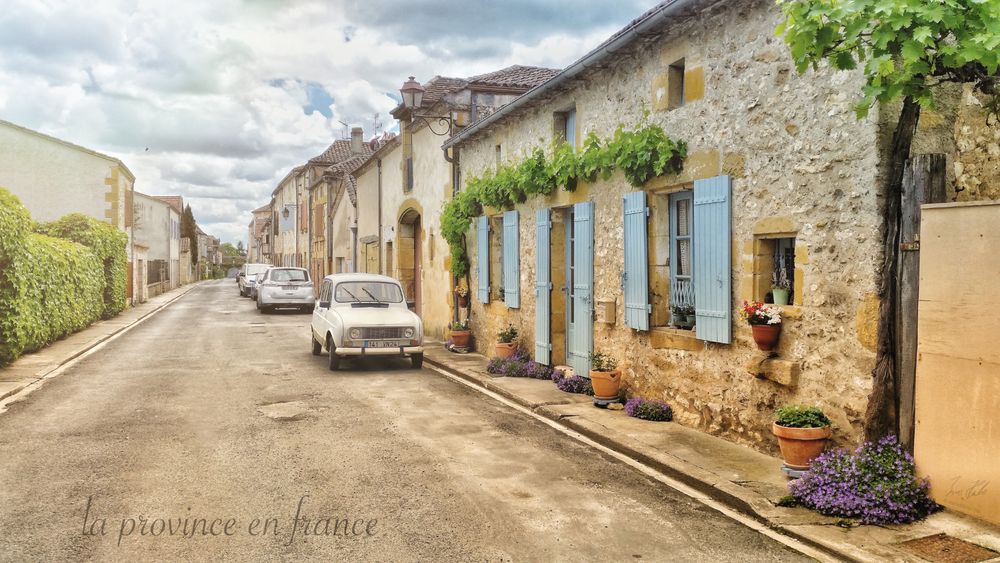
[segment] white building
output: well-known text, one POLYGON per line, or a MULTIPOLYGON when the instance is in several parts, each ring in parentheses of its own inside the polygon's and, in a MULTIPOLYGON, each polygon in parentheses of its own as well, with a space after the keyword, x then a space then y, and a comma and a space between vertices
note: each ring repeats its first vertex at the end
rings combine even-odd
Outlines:
POLYGON ((133 233, 136 245, 146 246, 144 278, 146 288, 144 297, 149 297, 180 286, 180 215, 172 205, 160 198, 135 192, 134 199, 134 210, 133 233))

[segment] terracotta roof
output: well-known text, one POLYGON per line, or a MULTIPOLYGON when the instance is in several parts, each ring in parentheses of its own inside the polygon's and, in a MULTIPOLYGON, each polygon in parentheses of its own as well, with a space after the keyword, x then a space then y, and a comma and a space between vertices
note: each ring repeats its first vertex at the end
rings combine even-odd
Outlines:
POLYGON ((253 210, 252 213, 262 213, 266 211, 269 212, 271 209, 271 203, 267 203, 258 208, 253 210))
POLYGON ((559 73, 561 69, 556 69, 540 67, 519 65, 513 65, 503 69, 488 73, 475 76, 468 78, 468 84, 473 85, 479 85, 510 88, 520 88, 529 89, 543 83, 559 73))
POLYGON ((350 140, 336 140, 321 154, 309 160, 309 164, 334 164, 350 158, 352 156, 350 140))
POLYGON ((166 203, 176 210, 178 213, 183 214, 183 210, 184 206, 182 196, 172 195, 170 196, 150 196, 152 197, 165 203, 166 203))
MULTIPOLYGON (((423 85, 424 91, 420 108, 428 108, 437 103, 448 94, 462 90, 468 85, 468 81, 464 79, 449 77, 435 76, 423 85)), ((401 113, 405 108, 401 102, 390 112, 393 117, 400 118, 401 113)))

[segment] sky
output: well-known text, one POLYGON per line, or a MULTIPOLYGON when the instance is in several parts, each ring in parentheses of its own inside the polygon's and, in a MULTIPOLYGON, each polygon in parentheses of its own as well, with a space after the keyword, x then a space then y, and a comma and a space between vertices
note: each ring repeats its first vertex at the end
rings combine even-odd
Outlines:
POLYGON ((398 89, 410 74, 423 83, 435 75, 466 77, 518 64, 563 68, 658 2, 654 0, 508 0, 502 1, 386 0, 195 0, 0 0, 0 118, 120 158, 136 176, 135 190, 152 195, 183 195, 203 230, 227 242, 246 241, 251 210, 267 202, 275 185, 290 169, 321 153, 332 141, 344 137, 351 126, 363 126, 367 138, 373 136, 376 117, 383 131, 396 125, 388 112, 399 102, 398 89))

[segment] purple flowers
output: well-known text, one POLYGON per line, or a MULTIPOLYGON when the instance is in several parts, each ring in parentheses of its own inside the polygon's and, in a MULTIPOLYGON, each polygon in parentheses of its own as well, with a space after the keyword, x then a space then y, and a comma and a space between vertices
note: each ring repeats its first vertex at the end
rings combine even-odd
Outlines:
POLYGON ((519 348, 514 353, 510 358, 503 358, 495 357, 490 360, 487 366, 487 373, 508 377, 525 377, 539 379, 550 379, 552 372, 552 368, 529 359, 527 352, 519 348))
POLYGON ((574 393, 588 395, 594 394, 591 382, 588 378, 576 375, 569 377, 564 377, 560 370, 558 378, 554 373, 552 378, 558 388, 562 391, 570 393, 574 393))
POLYGON ((914 460, 892 435, 875 442, 866 442, 853 451, 842 449, 826 452, 815 459, 803 477, 789 484, 789 491, 798 502, 825 515, 856 519, 866 524, 904 524, 920 519, 940 508, 928 495, 929 482, 916 478, 914 460))
POLYGON ((629 416, 645 420, 656 421, 672 421, 672 410, 670 406, 664 402, 657 400, 650 400, 637 397, 633 397, 626 402, 624 409, 629 416))

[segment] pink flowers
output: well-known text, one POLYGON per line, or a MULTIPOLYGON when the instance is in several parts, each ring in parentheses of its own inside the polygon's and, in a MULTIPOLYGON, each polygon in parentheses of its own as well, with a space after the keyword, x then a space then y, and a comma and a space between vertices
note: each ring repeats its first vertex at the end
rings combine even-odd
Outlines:
POLYGON ((741 316, 751 325, 776 325, 781 323, 781 308, 769 304, 765 304, 759 301, 748 302, 744 301, 741 311, 741 316))

